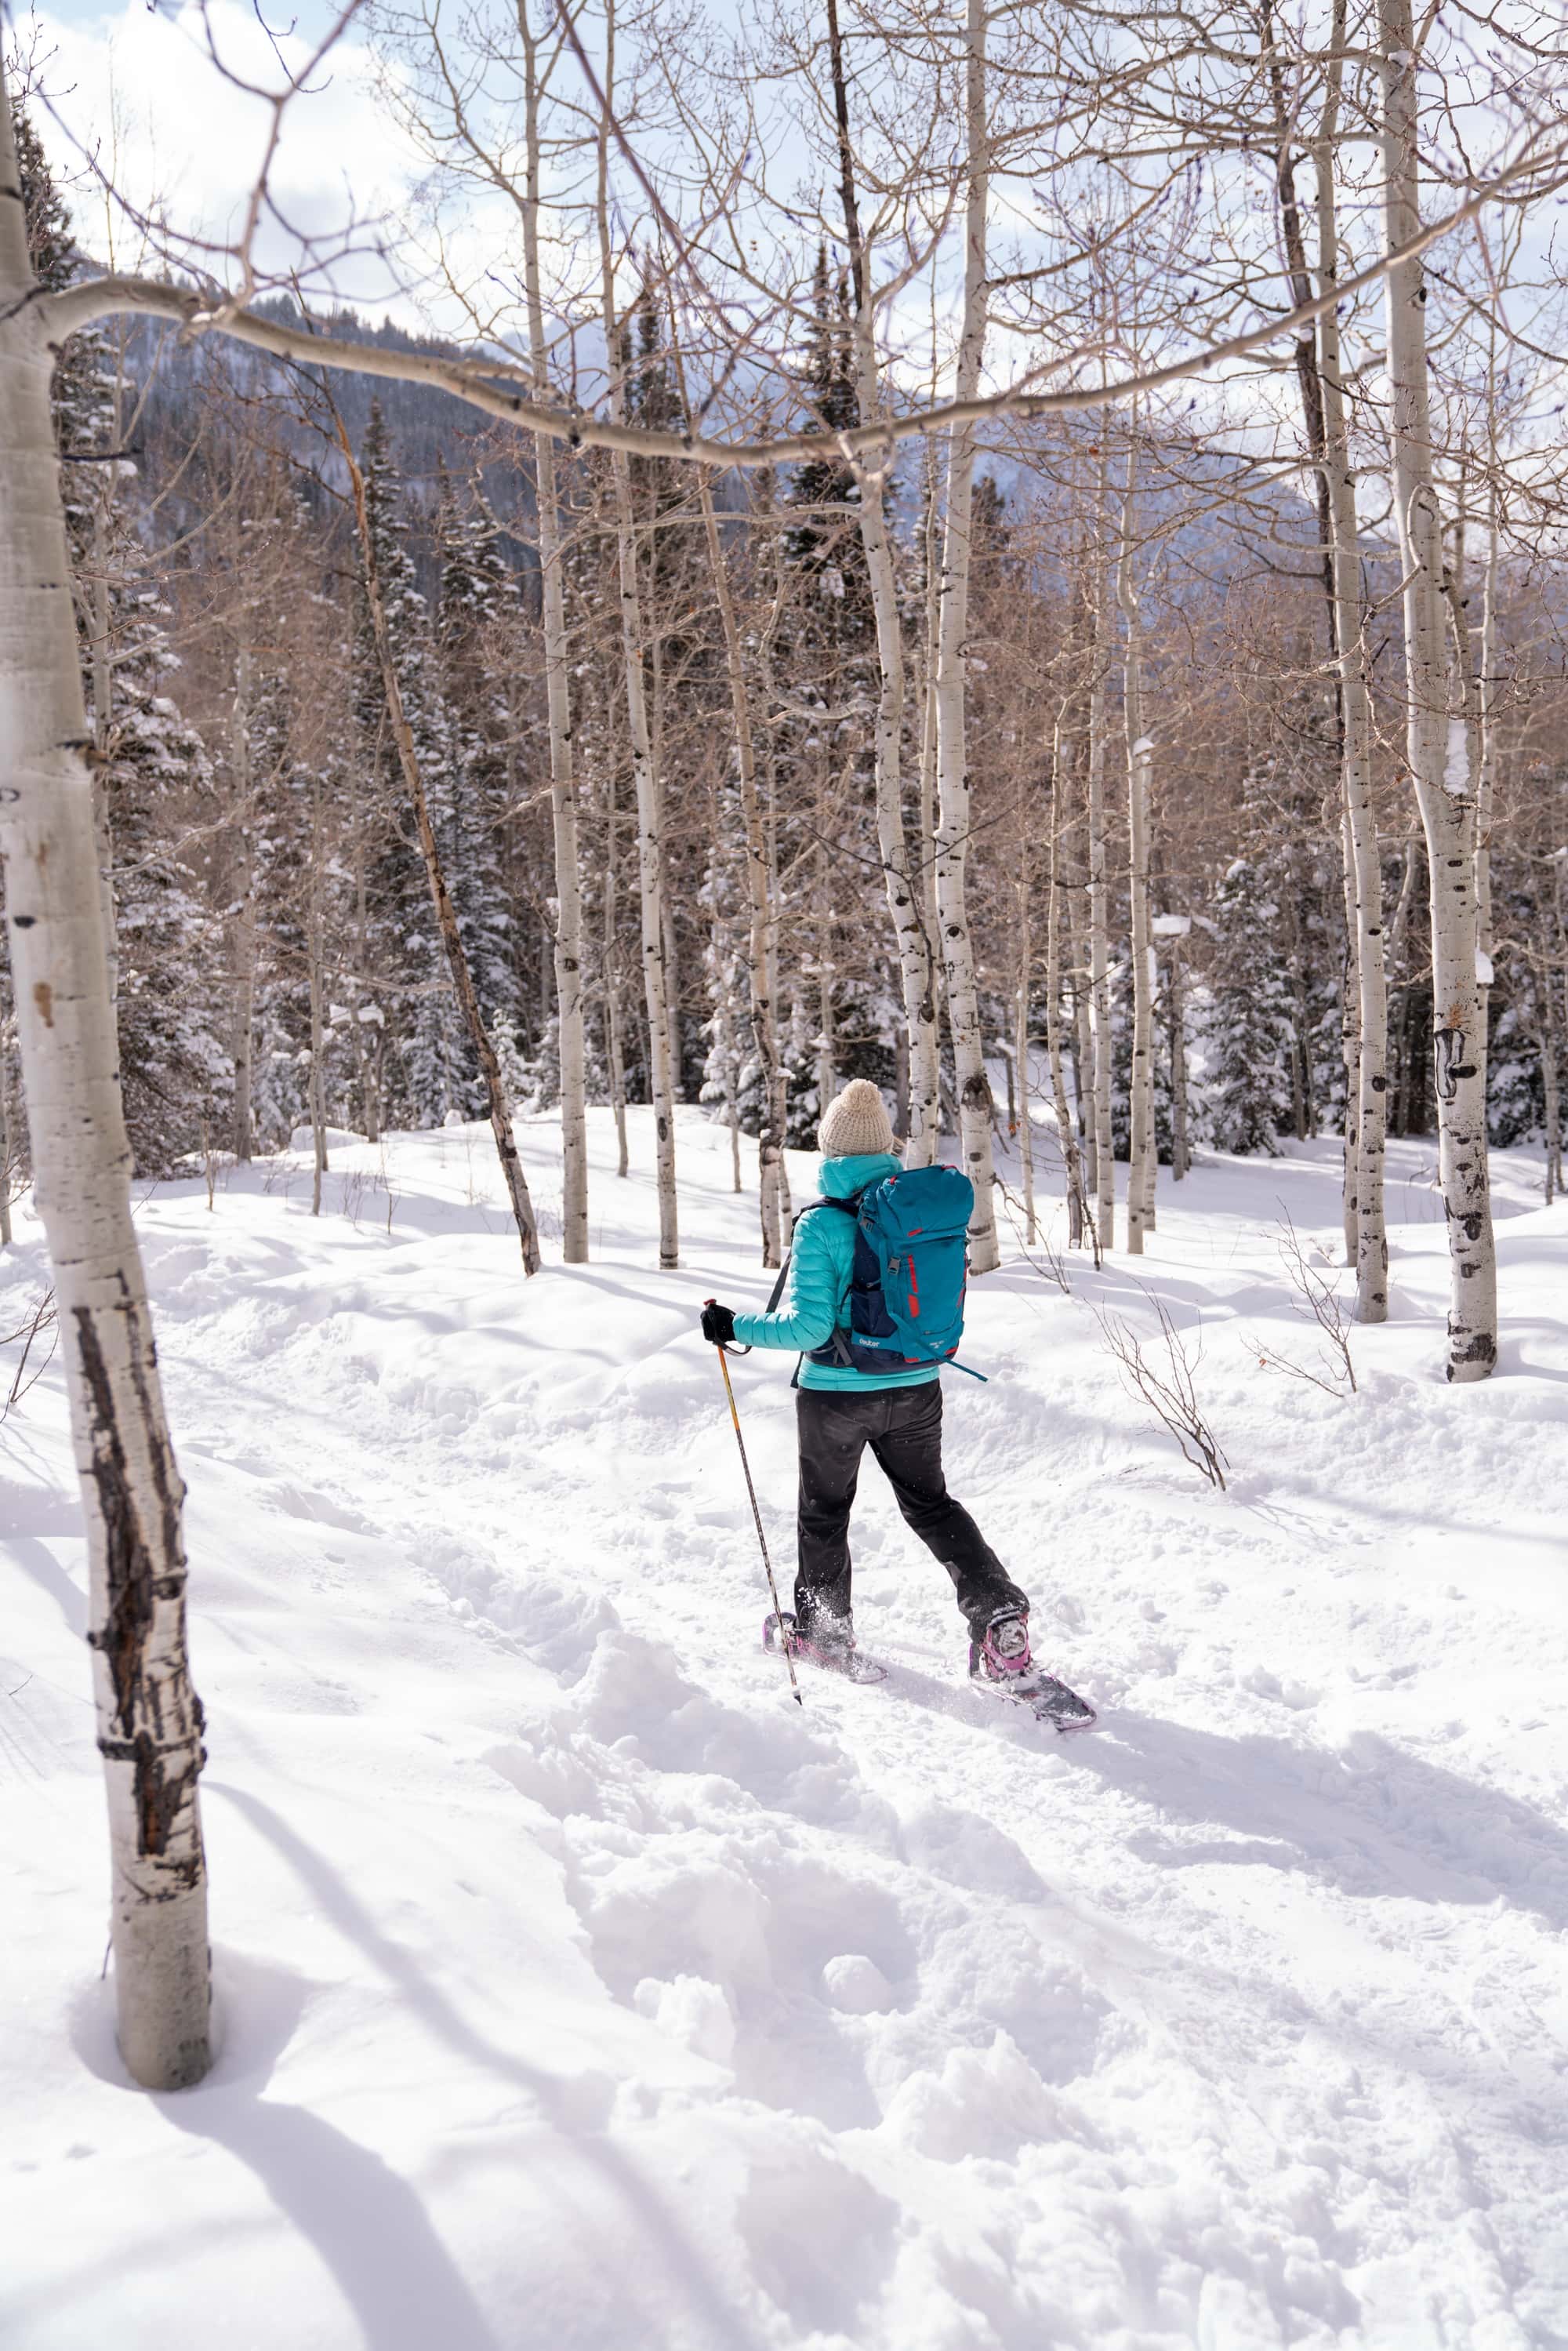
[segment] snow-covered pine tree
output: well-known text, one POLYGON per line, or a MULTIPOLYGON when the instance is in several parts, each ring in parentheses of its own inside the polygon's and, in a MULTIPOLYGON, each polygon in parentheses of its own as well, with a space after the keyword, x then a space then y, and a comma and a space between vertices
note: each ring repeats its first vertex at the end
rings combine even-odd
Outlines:
POLYGON ((1289 1059, 1291 1042, 1290 989, 1274 935, 1280 910, 1254 861, 1239 857, 1228 868, 1215 897, 1213 917, 1219 935, 1202 1033, 1204 1124, 1207 1138, 1220 1151, 1275 1154, 1281 1134, 1292 1130, 1293 1119, 1289 1059))
MULTIPOLYGON (((386 1016, 382 1113, 389 1126, 438 1126, 451 1108, 474 1115, 471 1059, 452 990, 394 746, 362 581, 355 596, 354 704, 364 796, 359 820, 371 823, 371 844, 365 860, 369 974, 386 1016)), ((407 543, 401 478, 381 402, 372 404, 361 456, 368 517, 397 677, 423 775, 444 779, 448 763, 449 728, 439 689, 429 618, 407 543)))
MULTIPOLYGON (((518 990, 513 955, 513 925, 503 877, 500 836, 507 808, 507 740, 511 719, 495 653, 497 632, 517 615, 517 581, 502 553, 497 526, 477 480, 463 496, 442 465, 438 470, 436 542, 440 573, 434 636, 441 705, 444 716, 446 758, 429 784, 431 813, 464 946, 487 1032, 493 1035, 503 1018, 516 1027, 518 990)), ((483 1081, 468 1053, 461 1106, 469 1116, 484 1114, 483 1081)))

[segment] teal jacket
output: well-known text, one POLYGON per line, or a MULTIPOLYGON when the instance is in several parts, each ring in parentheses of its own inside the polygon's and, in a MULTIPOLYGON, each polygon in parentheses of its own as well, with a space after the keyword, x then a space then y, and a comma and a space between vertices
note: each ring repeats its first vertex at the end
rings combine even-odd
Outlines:
MULTIPOLYGON (((835 1327, 846 1327, 855 1237, 855 1221, 845 1214, 819 1210, 804 1215, 797 1226, 787 1292, 780 1311, 735 1314, 736 1337, 740 1343, 807 1354, 828 1342, 835 1327)), ((839 1365, 824 1365, 807 1361, 800 1365, 800 1384, 809 1389, 870 1390, 919 1384, 939 1377, 939 1364, 878 1375, 839 1365)), ((881 1178, 899 1172, 902 1162, 891 1154, 874 1154, 824 1159, 819 1176, 819 1194, 825 1198, 849 1198, 881 1178)))

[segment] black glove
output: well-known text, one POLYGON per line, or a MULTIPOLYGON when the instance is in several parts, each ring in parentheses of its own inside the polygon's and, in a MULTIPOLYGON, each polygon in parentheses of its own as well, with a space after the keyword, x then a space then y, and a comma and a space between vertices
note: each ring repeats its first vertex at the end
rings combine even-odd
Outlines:
POLYGON ((729 1344, 735 1341, 735 1322, 733 1310, 710 1300, 705 1303, 701 1319, 701 1331, 705 1340, 716 1344, 729 1344))

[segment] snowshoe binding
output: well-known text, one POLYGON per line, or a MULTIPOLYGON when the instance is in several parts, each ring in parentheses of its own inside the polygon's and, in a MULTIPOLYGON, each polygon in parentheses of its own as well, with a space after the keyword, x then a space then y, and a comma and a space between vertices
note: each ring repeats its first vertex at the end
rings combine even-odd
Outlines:
POLYGON ((795 1660, 807 1662, 856 1682, 873 1683, 886 1679, 886 1669, 858 1651, 852 1630, 835 1628, 831 1634, 819 1625, 805 1633, 799 1630, 793 1614, 768 1615, 763 1627, 763 1647, 769 1652, 786 1651, 795 1660))
POLYGON ((1038 1719, 1061 1733, 1092 1729, 1098 1721, 1095 1710, 1084 1698, 1032 1662, 1027 1618, 1017 1611, 1008 1611, 990 1620, 980 1640, 970 1641, 969 1677, 993 1694, 1030 1708, 1038 1719))

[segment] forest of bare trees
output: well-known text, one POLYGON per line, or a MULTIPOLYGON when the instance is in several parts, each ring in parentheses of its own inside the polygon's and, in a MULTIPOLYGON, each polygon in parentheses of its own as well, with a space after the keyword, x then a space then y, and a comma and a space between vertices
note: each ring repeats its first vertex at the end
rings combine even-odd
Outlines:
MULTIPOLYGON (((1363 1322, 1387 1313, 1384 1139, 1431 1133, 1452 1258, 1447 1374, 1479 1380, 1497 1359, 1488 1142, 1539 1152, 1545 1198, 1560 1187, 1568 977, 1568 731, 1564 704, 1561 27, 1533 7, 1180 7, 785 5, 746 26, 642 1, 579 10, 389 4, 366 11, 385 97, 428 166, 414 216, 288 252, 262 162, 239 241, 221 251, 127 212, 141 267, 110 272, 71 215, 93 168, 56 131, 47 54, 13 54, 0 155, 0 721, 7 751, 6 1192, 35 1179, 55 1259, 98 1575, 93 1635, 122 1882, 120 1982, 161 1985, 121 2029, 129 2063, 150 2082, 202 2070, 198 1707, 182 1675, 180 1520, 126 1183, 276 1151, 308 1129, 320 1185, 334 1135, 490 1119, 528 1270, 590 1255, 586 1106, 614 1112, 650 1103, 663 1267, 680 1259, 682 1103, 756 1139, 759 1260, 779 1264, 791 1209, 782 1155, 851 1075, 883 1086, 912 1162, 950 1155, 976 1179, 971 1269, 996 1266, 1003 1220, 1063 1246, 1140 1254, 1195 1156, 1343 1138, 1345 1249, 1363 1322), (375 327, 334 293, 354 249, 406 252, 402 322, 375 327), (523 1111, 560 1119, 561 1196, 530 1196, 523 1111), (1023 1136, 1021 1201, 992 1180, 996 1135, 1023 1136)), ((307 89, 314 59, 271 92, 279 121, 307 89)))

